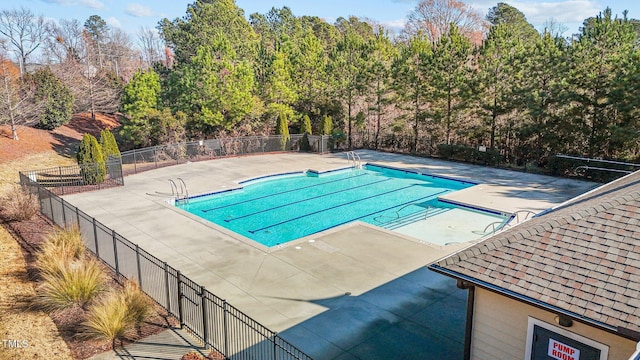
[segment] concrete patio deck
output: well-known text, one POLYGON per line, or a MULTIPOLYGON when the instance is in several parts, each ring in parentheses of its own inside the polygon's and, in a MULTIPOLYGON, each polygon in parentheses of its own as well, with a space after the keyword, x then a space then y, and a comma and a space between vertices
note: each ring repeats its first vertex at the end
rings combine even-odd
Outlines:
MULTIPOLYGON (((400 358, 442 358, 438 353, 458 358, 462 350, 466 292, 456 289, 454 281, 426 271, 426 265, 465 246, 461 244, 442 246, 428 244, 403 235, 360 223, 353 223, 270 249, 170 206, 157 192, 170 192, 168 179, 183 178, 191 195, 213 192, 238 186, 238 181, 270 174, 310 169, 325 170, 349 166, 344 154, 315 155, 311 154, 270 154, 217 160, 173 166, 126 177, 124 187, 65 196, 65 200, 92 216, 227 301, 315 358, 322 359, 389 359, 391 354, 405 354, 400 358)), ((517 209, 543 210, 593 188, 597 184, 373 151, 357 151, 363 161, 480 182, 475 191, 453 193, 449 198, 465 204, 507 212, 517 209)))

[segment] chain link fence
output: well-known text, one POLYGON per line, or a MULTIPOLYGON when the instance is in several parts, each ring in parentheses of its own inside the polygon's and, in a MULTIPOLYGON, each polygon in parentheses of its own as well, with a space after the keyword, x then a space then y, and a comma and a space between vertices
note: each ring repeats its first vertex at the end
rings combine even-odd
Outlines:
POLYGON ((281 136, 258 136, 231 138, 210 139, 174 144, 169 144, 122 152, 119 158, 110 157, 105 164, 90 164, 58 167, 29 171, 25 172, 29 179, 52 191, 54 194, 61 195, 107 188, 124 185, 124 176, 163 167, 191 162, 207 160, 224 157, 240 156, 265 153, 305 151, 315 153, 324 153, 330 151, 332 144, 330 136, 306 135, 307 142, 303 141, 305 135, 293 134, 288 140, 283 141, 281 136))
POLYGON ((222 138, 202 140, 176 144, 170 144, 121 152, 122 167, 124 176, 162 167, 223 157, 228 157, 277 152, 307 151, 315 153, 324 153, 330 151, 330 136, 307 135, 308 147, 302 143, 304 135, 292 134, 289 140, 283 141, 281 136, 257 136, 230 138, 222 138))

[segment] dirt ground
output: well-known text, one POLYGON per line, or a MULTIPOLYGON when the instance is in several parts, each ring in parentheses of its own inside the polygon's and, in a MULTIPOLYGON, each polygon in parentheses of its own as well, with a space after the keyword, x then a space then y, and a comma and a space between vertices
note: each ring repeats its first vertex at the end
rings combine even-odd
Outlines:
POLYGON ((114 117, 97 114, 94 121, 89 113, 81 113, 73 116, 69 124, 63 126, 51 131, 43 130, 24 126, 18 128, 18 132, 19 140, 12 140, 9 125, 0 125, 0 164, 22 158, 25 156, 54 150, 59 155, 66 158, 74 158, 78 144, 84 133, 89 133, 97 137, 103 128, 112 129, 120 125, 114 117))
MULTIPOLYGON (((0 294, 0 359, 75 359, 84 358, 89 354, 107 350, 96 344, 89 349, 79 349, 80 344, 76 343, 70 348, 59 328, 51 317, 45 313, 27 307, 28 300, 35 293, 35 284, 29 276, 29 256, 21 247, 18 241, 25 237, 37 238, 48 230, 46 221, 33 226, 28 233, 20 234, 10 233, 5 223, 0 226, 0 294)), ((0 199, 19 181, 18 171, 76 164, 74 156, 78 144, 85 132, 98 135, 102 128, 113 128, 119 125, 114 118, 101 115, 94 121, 89 114, 77 114, 69 124, 52 131, 23 127, 18 130, 19 140, 13 140, 8 126, 0 125, 0 199)))
POLYGON ((76 164, 75 153, 78 145, 84 133, 89 133, 97 137, 103 128, 112 129, 120 125, 113 116, 97 115, 95 122, 88 113, 82 113, 74 116, 69 124, 51 131, 37 129, 30 127, 19 127, 18 132, 19 140, 12 140, 9 126, 0 124, 0 195, 10 189, 12 184, 19 182, 18 171, 44 169, 59 166, 67 166, 76 164))
POLYGON ((0 359, 73 359, 70 350, 61 337, 56 325, 46 313, 26 308, 26 300, 35 294, 34 285, 30 280, 28 276, 25 260, 19 244, 4 228, 0 227, 0 251, 2 258, 0 265, 0 317, 1 321, 0 336, 2 340, 18 341, 19 348, 12 345, 12 347, 1 345, 0 350, 0 359))

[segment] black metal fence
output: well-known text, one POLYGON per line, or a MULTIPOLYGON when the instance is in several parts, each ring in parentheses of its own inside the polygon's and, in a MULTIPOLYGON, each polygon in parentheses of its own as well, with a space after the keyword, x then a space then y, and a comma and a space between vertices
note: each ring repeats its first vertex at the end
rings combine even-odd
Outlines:
POLYGON ((312 359, 306 354, 239 310, 180 273, 180 272, 152 255, 58 196, 37 182, 30 175, 20 172, 20 183, 38 195, 41 212, 58 226, 78 225, 83 236, 87 248, 120 276, 137 281, 141 289, 172 315, 179 319, 181 326, 187 329, 207 347, 214 349, 229 359, 262 359, 267 360, 312 359))
POLYGON ((307 135, 308 142, 308 149, 301 149, 303 135, 293 134, 288 141, 282 142, 282 136, 260 136, 212 139, 173 144, 169 144, 121 152, 121 158, 110 158, 106 164, 92 164, 57 167, 29 171, 25 174, 33 181, 59 195, 95 190, 124 185, 124 176, 162 167, 217 158, 274 152, 291 151, 299 151, 303 150, 316 153, 323 153, 329 151, 331 143, 331 137, 326 135, 322 136, 307 135))
POLYGON ((105 164, 90 164, 56 167, 38 170, 29 171, 25 174, 31 180, 49 189, 56 194, 62 195, 79 192, 108 188, 123 185, 123 174, 121 164, 119 159, 112 159, 105 164))
POLYGON ((324 136, 306 135, 309 142, 309 148, 301 150, 303 135, 293 134, 288 141, 282 142, 282 136, 259 136, 211 139, 174 144, 170 144, 121 152, 121 156, 124 175, 132 174, 157 168, 185 163, 212 159, 222 157, 240 156, 244 155, 286 151, 296 151, 305 150, 317 153, 323 153, 329 151, 330 141, 330 136, 324 136))

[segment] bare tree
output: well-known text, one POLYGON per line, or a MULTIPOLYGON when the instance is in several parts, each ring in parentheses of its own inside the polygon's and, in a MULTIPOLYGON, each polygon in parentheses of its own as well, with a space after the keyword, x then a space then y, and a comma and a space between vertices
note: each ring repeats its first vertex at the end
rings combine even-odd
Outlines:
POLYGON ((421 32, 427 36, 430 41, 435 42, 444 34, 448 32, 451 24, 454 24, 459 29, 460 33, 464 35, 474 43, 479 44, 482 40, 483 34, 487 27, 482 14, 461 1, 455 0, 422 0, 416 7, 407 17, 407 21, 401 35, 407 39, 419 32, 421 32))
POLYGON ((43 39, 46 35, 46 23, 42 16, 37 17, 28 9, 23 7, 18 10, 2 10, 0 13, 0 32, 8 41, 17 53, 20 72, 21 77, 24 73, 28 58, 40 45, 43 39))
POLYGON ((4 43, 0 43, 0 123, 5 123, 9 124, 11 131, 13 140, 20 140, 17 131, 19 126, 26 125, 36 121, 39 103, 35 101, 33 90, 23 85, 19 70, 6 56, 6 47, 4 43))
POLYGON ((52 22, 47 25, 47 36, 45 40, 45 47, 42 51, 48 60, 60 64, 69 61, 79 61, 83 60, 84 55, 84 43, 82 39, 82 34, 83 28, 79 21, 75 19, 69 20, 61 19, 58 24, 52 22))
POLYGON ((140 66, 140 57, 138 52, 133 49, 133 45, 130 36, 122 30, 118 28, 113 28, 109 35, 109 39, 105 46, 105 53, 109 67, 117 76, 126 79, 130 78, 140 66))
POLYGON ((551 36, 556 37, 562 37, 564 33, 568 30, 568 27, 553 17, 546 20, 545 21, 543 27, 543 33, 545 32, 550 34, 551 36))
POLYGON ((92 51, 93 47, 89 46, 93 40, 85 30, 82 38, 85 43, 85 47, 87 54, 83 63, 79 63, 70 69, 68 76, 73 78, 76 85, 71 87, 76 99, 75 109, 80 112, 89 111, 95 120, 95 113, 115 113, 119 106, 122 86, 120 78, 112 71, 107 68, 100 68, 100 63, 104 63, 92 51))
POLYGON ((147 28, 140 28, 137 33, 138 43, 142 51, 142 55, 145 63, 149 68, 154 63, 163 61, 164 53, 164 42, 157 31, 155 29, 147 28))

